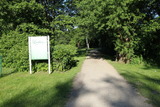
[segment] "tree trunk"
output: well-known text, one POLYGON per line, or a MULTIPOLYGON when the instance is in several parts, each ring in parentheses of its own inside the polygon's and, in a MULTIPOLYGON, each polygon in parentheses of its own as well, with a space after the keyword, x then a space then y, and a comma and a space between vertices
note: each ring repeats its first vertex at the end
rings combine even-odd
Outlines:
POLYGON ((86 41, 87 49, 91 48, 89 46, 89 44, 88 39, 86 35, 86 41))
POLYGON ((77 45, 78 48, 80 48, 80 42, 78 42, 77 45))
POLYGON ((130 62, 130 60, 125 56, 127 55, 122 55, 118 53, 116 55, 116 61, 118 62, 125 63, 125 64, 130 62))

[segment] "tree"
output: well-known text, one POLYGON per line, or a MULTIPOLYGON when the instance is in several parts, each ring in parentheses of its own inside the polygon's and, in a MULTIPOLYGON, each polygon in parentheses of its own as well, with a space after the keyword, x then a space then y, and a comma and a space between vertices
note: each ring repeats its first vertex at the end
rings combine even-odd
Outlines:
POLYGON ((12 67, 16 69, 17 71, 21 71, 28 70, 28 40, 28 36, 34 36, 38 35, 40 36, 45 35, 49 35, 51 39, 51 47, 53 50, 53 48, 55 44, 59 44, 70 43, 72 34, 72 31, 74 27, 74 23, 73 22, 74 18, 70 17, 75 13, 67 6, 72 6, 66 3, 72 2, 69 0, 58 0, 60 1, 52 0, 13 0, 7 1, 9 0, 2 0, 5 2, 0 3, 0 10, 2 10, 0 13, 0 22, 2 30, 0 32, 0 55, 2 55, 4 60, 3 66, 8 67, 12 67), (57 41, 61 39, 63 41, 57 41))
MULTIPOLYGON (((76 4, 78 11, 77 17, 78 16, 77 20, 79 20, 79 26, 83 29, 87 29, 89 33, 88 34, 89 37, 92 38, 92 42, 95 37, 99 39, 99 43, 102 47, 106 47, 110 49, 114 47, 114 51, 116 51, 116 57, 117 61, 129 62, 136 55, 140 55, 144 53, 146 54, 150 51, 147 48, 149 42, 148 40, 151 40, 155 38, 158 38, 156 32, 159 32, 159 9, 160 2, 157 0, 124 0, 120 1, 114 0, 107 0, 109 1, 103 0, 93 0, 95 1, 87 0, 76 1, 78 2, 76 4), (148 39, 145 43, 145 41, 148 37, 148 39), (151 28, 150 30, 148 29, 151 28), (154 34, 155 36, 152 35, 154 34)), ((151 46, 153 45, 152 43, 151 46)))

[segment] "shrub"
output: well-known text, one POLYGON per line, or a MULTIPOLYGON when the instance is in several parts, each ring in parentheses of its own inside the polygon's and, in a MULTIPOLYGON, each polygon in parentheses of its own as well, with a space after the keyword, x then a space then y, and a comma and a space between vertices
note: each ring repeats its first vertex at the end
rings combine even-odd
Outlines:
POLYGON ((28 59, 28 44, 27 35, 25 34, 19 34, 19 33, 15 31, 12 31, 5 35, 2 35, 1 39, 0 40, 0 53, 3 57, 3 66, 6 67, 14 68, 17 71, 21 71, 28 70, 29 66, 28 59))
POLYGON ((33 70, 34 72, 43 71, 47 72, 48 70, 48 61, 46 60, 35 60, 37 61, 32 61, 33 66, 33 70))
POLYGON ((77 48, 75 46, 69 45, 61 45, 63 44, 54 46, 52 57, 53 57, 53 69, 57 71, 64 71, 70 69, 73 65, 74 67, 75 63, 74 56, 75 56, 77 52, 77 48))
MULTIPOLYGON (((13 68, 17 71, 28 71, 29 69, 29 61, 28 44, 28 36, 49 35, 47 34, 52 33, 47 30, 49 29, 42 29, 37 26, 33 24, 28 24, 24 23, 18 26, 17 26, 16 30, 12 31, 9 32, 5 34, 4 32, 0 38, 0 56, 3 56, 3 67, 9 68, 13 68)), ((48 64, 45 65, 45 64, 46 63, 42 64, 37 63, 35 68, 38 70, 40 69, 41 70, 45 68, 47 69, 47 67, 44 67, 48 64)))
POLYGON ((141 56, 135 56, 132 58, 130 63, 133 64, 142 64, 143 60, 142 54, 141 56))

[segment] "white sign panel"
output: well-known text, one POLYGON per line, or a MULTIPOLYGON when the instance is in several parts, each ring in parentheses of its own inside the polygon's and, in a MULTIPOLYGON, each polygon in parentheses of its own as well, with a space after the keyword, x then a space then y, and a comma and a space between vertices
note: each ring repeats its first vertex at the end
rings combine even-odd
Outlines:
POLYGON ((50 70, 50 47, 49 40, 49 36, 37 36, 33 37, 28 37, 29 47, 29 54, 30 70, 30 74, 32 74, 32 60, 48 60, 48 64, 49 74, 51 73, 50 70))
POLYGON ((47 46, 48 42, 47 37, 45 36, 41 36, 43 37, 30 37, 30 50, 31 54, 30 52, 31 56, 32 61, 33 60, 37 60, 42 59, 40 60, 47 59, 48 59, 48 53, 47 55, 48 51, 48 44, 47 46))

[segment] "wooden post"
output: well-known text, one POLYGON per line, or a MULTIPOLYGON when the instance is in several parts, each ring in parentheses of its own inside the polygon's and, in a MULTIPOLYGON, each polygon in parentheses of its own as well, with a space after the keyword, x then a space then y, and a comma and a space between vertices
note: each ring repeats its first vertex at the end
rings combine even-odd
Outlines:
POLYGON ((88 39, 86 35, 86 41, 87 49, 91 48, 89 46, 89 44, 88 39))

